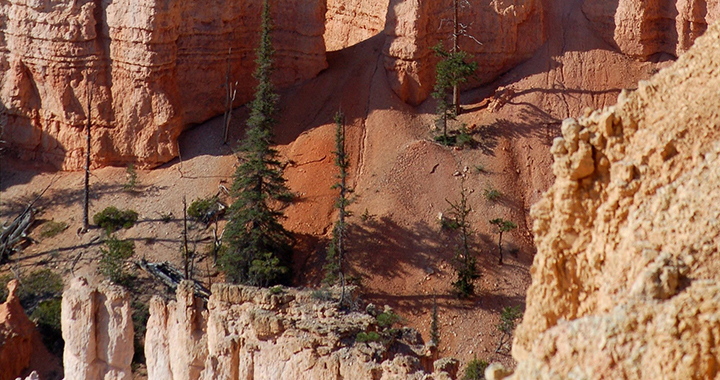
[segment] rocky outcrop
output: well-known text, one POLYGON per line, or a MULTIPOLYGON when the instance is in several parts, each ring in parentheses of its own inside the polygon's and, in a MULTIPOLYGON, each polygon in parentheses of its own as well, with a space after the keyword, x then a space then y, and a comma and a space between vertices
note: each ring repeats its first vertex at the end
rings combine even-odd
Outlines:
POLYGON ((720 0, 679 0, 668 2, 655 0, 649 1, 628 0, 610 1, 600 1, 584 0, 582 10, 600 36, 612 46, 622 52, 631 56, 645 59, 659 53, 666 53, 676 57, 689 49, 697 37, 703 34, 709 25, 720 17, 720 0))
MULTIPOLYGON (((193 2, 161 0, 128 0, 101 2, 87 0, 51 2, 35 0, 0 1, 0 121, 3 127, 2 138, 23 157, 48 161, 64 169, 76 169, 82 167, 85 146, 84 129, 88 114, 88 98, 92 96, 92 161, 94 166, 132 162, 147 168, 165 162, 178 155, 177 137, 185 126, 206 120, 224 110, 226 73, 229 58, 231 65, 231 81, 239 81, 237 104, 248 101, 253 90, 254 50, 259 29, 260 0, 193 2)), ((276 27, 273 33, 276 61, 275 84, 283 86, 312 77, 327 66, 323 39, 325 6, 320 0, 299 3, 294 0, 273 2, 272 15, 276 27)))
POLYGON ((35 325, 29 320, 20 303, 17 293, 17 289, 19 285, 18 280, 12 280, 7 284, 8 292, 8 296, 6 302, 0 305, 0 369, 0 380, 10 380, 14 379, 22 373, 30 364, 31 357, 33 353, 33 339, 36 334, 35 325))
MULTIPOLYGON (((437 60, 431 48, 442 41, 447 49, 451 48, 453 29, 453 3, 438 1, 412 1, 390 0, 385 30, 386 42, 384 49, 384 62, 392 88, 400 98, 412 104, 418 104, 431 93, 434 82, 434 71, 437 60)), ((510 1, 495 0, 469 5, 460 0, 459 23, 465 26, 464 34, 471 37, 460 37, 459 45, 461 49, 470 53, 478 64, 477 76, 471 84, 485 83, 495 79, 498 75, 530 57, 545 40, 542 4, 540 0, 520 0, 510 1)))
POLYGON ((194 298, 187 282, 177 290, 177 300, 167 303, 158 298, 152 300, 145 344, 149 379, 229 379, 449 379, 454 377, 458 362, 438 363, 436 371, 431 374, 424 372, 433 370, 431 350, 422 344, 416 331, 408 329, 400 329, 397 345, 391 350, 381 342, 361 343, 355 342, 356 334, 377 328, 375 318, 365 313, 339 311, 334 302, 324 302, 313 299, 310 292, 287 289, 277 292, 266 289, 220 284, 213 285, 206 312, 202 310, 200 300, 194 298))
POLYGON ((131 379, 131 365, 133 354, 133 324, 129 293, 121 287, 104 283, 96 288, 90 286, 84 278, 75 278, 69 288, 63 293, 61 315, 62 336, 65 343, 63 359, 65 379, 106 380, 131 379))
POLYGON ((327 51, 334 51, 348 47, 379 34, 384 30, 389 0, 328 0, 325 27, 326 27, 324 37, 327 51))
POLYGON ((553 141, 555 183, 532 210, 538 252, 534 260, 524 319, 517 331, 512 353, 519 363, 512 379, 616 379, 704 379, 720 377, 718 342, 720 338, 720 262, 716 259, 720 248, 720 122, 717 91, 720 86, 720 24, 715 24, 673 65, 645 82, 634 93, 622 92, 616 106, 563 122, 562 137, 553 141))

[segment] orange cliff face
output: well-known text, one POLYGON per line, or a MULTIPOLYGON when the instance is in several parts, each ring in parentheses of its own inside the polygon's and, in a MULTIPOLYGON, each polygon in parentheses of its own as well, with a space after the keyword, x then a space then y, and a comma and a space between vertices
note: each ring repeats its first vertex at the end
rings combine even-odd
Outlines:
MULTIPOLYGON (((94 167, 134 162, 140 167, 153 167, 178 156, 177 138, 184 128, 224 112, 227 63, 231 62, 231 82, 240 82, 235 106, 250 100, 253 89, 254 49, 258 33, 260 0, 213 4, 151 0, 126 0, 104 3, 81 0, 73 3, 11 2, 0 4, 0 123, 3 139, 23 158, 45 160, 65 170, 79 169, 83 164, 88 97, 92 94, 92 160, 94 167)), ((279 88, 311 78, 327 67, 326 50, 339 50, 374 36, 385 40, 382 61, 391 89, 404 101, 415 106, 426 100, 432 89, 437 58, 430 48, 442 41, 448 49, 452 42, 453 2, 392 0, 310 1, 281 0, 273 4, 274 46, 277 52, 275 82, 279 88)), ((572 5, 556 0, 494 1, 468 6, 460 0, 459 21, 464 27, 459 46, 473 56, 479 67, 468 87, 490 82, 536 54, 550 36, 565 33, 558 21, 569 18, 572 5)), ((670 6, 663 6, 657 1, 622 0, 618 2, 584 1, 580 7, 582 15, 579 19, 594 29, 594 37, 610 50, 647 60, 663 59, 662 54, 676 56, 688 49, 720 12, 720 2, 678 0, 670 6)))
MULTIPOLYGON (((249 101, 255 83, 249 79, 254 68, 255 48, 259 28, 260 0, 215 3, 142 0, 103 2, 83 0, 75 2, 7 2, 0 5, 0 110, 3 138, 23 158, 47 161, 62 169, 79 169, 83 164, 88 97, 92 96, 92 166, 135 162, 142 167, 152 167, 168 161, 178 155, 177 138, 185 126, 203 121, 223 112, 228 58, 231 64, 230 81, 239 81, 236 105, 249 101)), ((323 41, 325 6, 323 1, 298 2, 293 0, 276 1, 272 9, 275 28, 273 35, 276 52, 275 82, 279 86, 285 86, 314 76, 327 66, 323 41)))

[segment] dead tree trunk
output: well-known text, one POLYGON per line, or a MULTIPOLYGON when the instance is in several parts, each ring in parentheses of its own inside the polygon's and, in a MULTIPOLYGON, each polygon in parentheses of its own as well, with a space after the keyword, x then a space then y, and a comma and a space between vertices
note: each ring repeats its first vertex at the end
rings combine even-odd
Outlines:
POLYGON ((91 134, 91 122, 92 88, 88 86, 87 120, 87 121, 86 130, 86 156, 85 169, 84 190, 83 213, 83 222, 82 233, 87 232, 89 228, 89 187, 90 165, 91 134))
MULTIPOLYGON (((458 53, 459 49, 459 34, 458 11, 458 0, 454 0, 453 3, 454 8, 453 31, 453 47, 452 52, 453 54, 458 53)), ((460 111, 459 90, 458 84, 453 84, 453 105, 456 116, 460 115, 460 111)))
POLYGON ((231 65, 230 61, 232 48, 229 48, 228 55, 227 67, 226 76, 226 100, 224 118, 223 122, 224 128, 223 143, 227 143, 229 135, 229 131, 232 114, 232 107, 234 103, 236 96, 238 82, 235 82, 234 85, 231 83, 230 78, 231 65))
POLYGON ((190 275, 189 253, 187 241, 187 211, 186 198, 187 197, 183 196, 183 253, 184 271, 184 275, 185 279, 190 279, 190 275))

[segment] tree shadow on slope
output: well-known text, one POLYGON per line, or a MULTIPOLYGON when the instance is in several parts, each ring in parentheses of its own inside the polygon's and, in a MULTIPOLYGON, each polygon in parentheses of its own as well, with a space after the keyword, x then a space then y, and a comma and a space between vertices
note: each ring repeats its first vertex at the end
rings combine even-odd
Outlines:
POLYGON ((385 216, 378 219, 371 217, 362 222, 351 224, 348 230, 348 257, 353 266, 363 278, 371 276, 385 278, 401 278, 407 276, 411 268, 422 269, 428 271, 439 271, 438 264, 443 257, 445 249, 438 243, 443 240, 437 228, 433 228, 425 222, 416 222, 410 227, 403 227, 389 217, 385 216))

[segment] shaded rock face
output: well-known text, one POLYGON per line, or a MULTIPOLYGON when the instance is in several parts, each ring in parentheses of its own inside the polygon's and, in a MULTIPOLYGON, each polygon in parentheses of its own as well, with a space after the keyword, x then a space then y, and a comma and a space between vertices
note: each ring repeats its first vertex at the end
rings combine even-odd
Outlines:
POLYGON ((31 356, 33 353, 33 339, 36 334, 35 325, 29 320, 20 303, 17 293, 17 289, 19 285, 18 280, 13 280, 8 283, 8 296, 6 302, 0 305, 0 370, 0 380, 10 380, 14 379, 22 373, 30 364, 31 356))
MULTIPOLYGON (((261 0, 198 2, 182 2, 165 0, 75 1, 13 1, 0 1, 0 123, 3 127, 2 136, 23 158, 44 160, 64 169, 79 169, 83 164, 88 97, 92 96, 92 161, 94 166, 135 162, 142 167, 156 166, 178 155, 177 138, 185 125, 204 121, 224 110, 226 73, 229 57, 231 64, 231 81, 239 81, 236 105, 248 101, 253 91, 254 49, 259 31, 261 0)), ((323 39, 325 8, 323 0, 306 1, 284 0, 274 2, 272 13, 276 27, 273 33, 276 61, 275 84, 283 86, 314 76, 327 66, 323 39)))
POLYGON ((720 86, 720 24, 715 24, 673 65, 661 71, 650 80, 640 82, 637 92, 622 92, 616 106, 563 122, 562 136, 553 143, 555 183, 532 210, 538 252, 534 260, 524 319, 517 331, 512 353, 519 363, 512 379, 659 379, 707 379, 720 377, 718 342, 720 338, 720 262, 716 259, 720 249, 720 120, 717 91, 720 86))
POLYGON ((400 349, 390 352, 380 343, 355 343, 356 333, 374 328, 374 318, 364 313, 344 313, 337 310, 334 303, 313 300, 309 292, 286 289, 281 294, 274 294, 269 290, 215 283, 205 311, 200 300, 193 298, 192 288, 184 282, 177 290, 177 300, 167 303, 155 297, 151 304, 145 346, 149 379, 197 380, 226 379, 230 380, 255 379, 449 379, 454 377, 457 367, 439 365, 435 372, 426 374, 425 369, 432 371, 433 352, 415 339, 400 339, 400 349))
POLYGON ((65 379, 108 380, 131 379, 131 365, 133 354, 133 324, 129 293, 121 287, 104 283, 96 288, 89 286, 84 278, 76 278, 63 294, 61 312, 62 337, 65 342, 63 361, 65 379))
POLYGON ((327 11, 325 25, 325 43, 327 51, 333 51, 345 48, 372 37, 384 31, 389 0, 327 0, 327 11))
POLYGON ((677 57, 691 47, 696 38, 703 34, 709 25, 720 17, 720 0, 677 0, 673 2, 655 0, 647 1, 629 0, 599 1, 585 0, 582 6, 583 12, 600 36, 612 46, 625 54, 635 57, 645 59, 657 54, 666 53, 673 57, 677 57))
MULTIPOLYGON (((435 66, 438 60, 431 48, 442 41, 448 51, 452 46, 453 24, 453 3, 448 1, 413 1, 391 0, 388 10, 385 32, 384 62, 392 88, 400 98, 411 104, 417 104, 427 98, 434 84, 435 66)), ((460 36, 459 48, 473 55, 478 65, 477 76, 472 84, 487 83, 524 60, 529 59, 545 40, 542 4, 539 0, 495 0, 468 5, 460 0, 459 23, 466 26, 465 33, 475 39, 460 36)))

